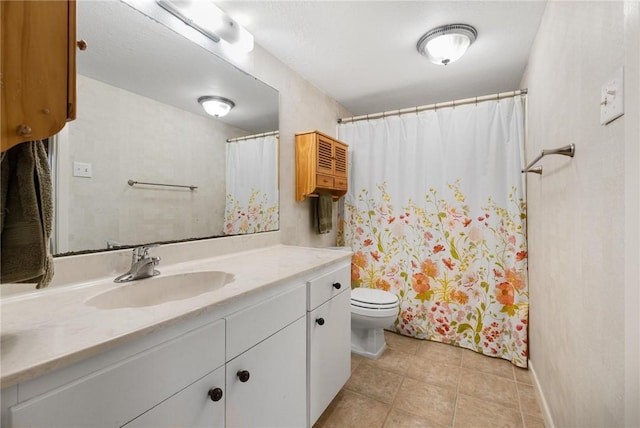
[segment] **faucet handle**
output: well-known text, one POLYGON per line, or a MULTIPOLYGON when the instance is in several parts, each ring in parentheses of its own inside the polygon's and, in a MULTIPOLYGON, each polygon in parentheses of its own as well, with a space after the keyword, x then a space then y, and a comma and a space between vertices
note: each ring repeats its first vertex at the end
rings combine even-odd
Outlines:
POLYGON ((149 257, 148 256, 149 249, 154 248, 159 246, 159 244, 151 244, 149 245, 144 245, 137 247, 132 251, 134 251, 134 255, 138 261, 139 260, 149 257))

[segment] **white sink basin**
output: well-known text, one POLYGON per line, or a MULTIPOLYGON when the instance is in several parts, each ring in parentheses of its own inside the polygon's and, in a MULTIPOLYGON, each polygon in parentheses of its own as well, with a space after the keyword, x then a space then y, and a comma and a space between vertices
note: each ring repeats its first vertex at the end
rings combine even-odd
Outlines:
POLYGON ((199 271, 168 275, 162 275, 154 277, 130 282, 95 296, 86 301, 87 305, 101 309, 108 309, 151 306, 173 301, 186 299, 218 289, 233 281, 235 275, 220 271, 199 271))

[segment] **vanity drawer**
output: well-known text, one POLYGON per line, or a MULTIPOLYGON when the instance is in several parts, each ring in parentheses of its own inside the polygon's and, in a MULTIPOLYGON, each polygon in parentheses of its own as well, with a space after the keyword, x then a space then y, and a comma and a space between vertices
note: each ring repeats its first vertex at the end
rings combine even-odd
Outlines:
POLYGON ((186 387, 218 367, 224 365, 225 321, 220 320, 191 331, 177 338, 164 343, 46 393, 35 397, 10 408, 10 425, 16 427, 33 427, 37 426, 64 427, 121 426, 174 394, 176 390, 186 387))
POLYGON ((247 309, 234 313, 226 318, 227 337, 226 350, 226 361, 229 361, 248 349, 277 332, 306 314, 306 287, 301 284, 291 290, 270 298, 247 309))
POLYGON ((346 290, 350 290, 350 265, 346 265, 335 270, 312 279, 307 282, 308 292, 308 310, 313 310, 333 297, 346 290))

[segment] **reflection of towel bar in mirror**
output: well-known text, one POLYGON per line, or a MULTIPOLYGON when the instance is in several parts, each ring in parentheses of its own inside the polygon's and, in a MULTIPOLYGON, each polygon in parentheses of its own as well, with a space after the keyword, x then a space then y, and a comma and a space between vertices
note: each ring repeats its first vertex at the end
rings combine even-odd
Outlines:
POLYGON ((541 175, 543 171, 543 166, 533 167, 537 162, 545 156, 549 155, 553 155, 557 154, 572 157, 574 157, 575 153, 575 147, 574 143, 569 145, 555 149, 548 149, 542 150, 540 155, 539 155, 525 168, 520 171, 523 173, 535 173, 541 175))
MULTIPOLYGON (((311 194, 307 194, 306 197, 310 197, 317 198, 319 197, 319 194, 313 193, 311 194)), ((339 200, 340 198, 340 196, 336 196, 332 195, 332 199, 335 201, 339 200)))
POLYGON ((184 188, 188 188, 193 191, 194 190, 198 188, 198 186, 190 185, 179 185, 169 184, 155 183, 147 182, 135 181, 130 179, 129 178, 128 183, 131 187, 137 184, 147 185, 158 186, 169 187, 184 188))

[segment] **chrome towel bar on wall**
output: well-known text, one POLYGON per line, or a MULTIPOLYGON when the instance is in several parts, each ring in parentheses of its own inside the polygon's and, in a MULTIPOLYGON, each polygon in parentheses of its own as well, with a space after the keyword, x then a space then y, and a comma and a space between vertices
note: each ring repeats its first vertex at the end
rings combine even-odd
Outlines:
POLYGON ((543 166, 534 167, 535 164, 545 156, 550 155, 561 155, 565 156, 574 157, 575 153, 575 147, 574 143, 569 145, 555 149, 546 149, 542 150, 541 154, 536 157, 527 167, 521 170, 522 173, 533 173, 541 175, 543 171, 543 166))
POLYGON ((189 188, 190 190, 194 190, 198 188, 198 186, 190 185, 181 185, 169 184, 155 183, 147 182, 135 181, 131 179, 129 179, 127 183, 131 186, 138 184, 156 186, 170 187, 179 188, 189 188))

